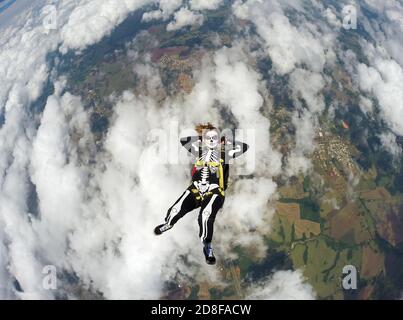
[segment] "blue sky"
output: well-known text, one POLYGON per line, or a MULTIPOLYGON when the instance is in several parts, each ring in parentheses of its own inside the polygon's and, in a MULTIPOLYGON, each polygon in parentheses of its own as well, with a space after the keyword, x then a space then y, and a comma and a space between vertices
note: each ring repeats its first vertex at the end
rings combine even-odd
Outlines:
POLYGON ((0 13, 7 9, 9 7, 15 2, 17 1, 15 0, 0 0, 0 13))
POLYGON ((27 7, 35 5, 38 1, 24 0, 0 0, 0 28, 5 27, 3 26, 8 26, 16 15, 18 15, 26 9, 27 9, 27 7))

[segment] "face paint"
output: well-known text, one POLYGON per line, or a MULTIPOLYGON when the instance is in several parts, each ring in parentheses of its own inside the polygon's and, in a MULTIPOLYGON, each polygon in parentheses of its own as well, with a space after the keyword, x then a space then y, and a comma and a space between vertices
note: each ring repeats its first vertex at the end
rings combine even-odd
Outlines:
POLYGON ((211 131, 207 131, 204 136, 203 139, 204 144, 210 149, 215 149, 217 146, 219 141, 218 132, 215 130, 209 130, 211 131))

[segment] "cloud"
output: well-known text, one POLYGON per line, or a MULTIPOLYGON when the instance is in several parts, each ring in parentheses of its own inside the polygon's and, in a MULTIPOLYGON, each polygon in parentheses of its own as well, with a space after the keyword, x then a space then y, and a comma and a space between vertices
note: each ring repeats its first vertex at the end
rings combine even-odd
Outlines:
MULTIPOLYGON (((360 91, 360 106, 361 110, 373 119, 378 113, 395 135, 403 135, 402 106, 401 102, 403 95, 403 91, 400 84, 403 79, 403 59, 400 53, 403 48, 403 25, 402 4, 398 1, 392 1, 384 2, 376 0, 364 0, 360 5, 360 10, 359 23, 372 38, 367 40, 361 39, 360 44, 362 51, 365 55, 366 61, 356 61, 359 59, 354 59, 350 61, 348 70, 360 91), (363 14, 363 9, 371 13, 367 15, 363 14)), ((386 149, 395 155, 398 149, 392 137, 392 133, 387 131, 380 134, 381 141, 386 149)))
POLYGON ((247 64, 247 58, 244 53, 245 49, 242 43, 234 44, 232 49, 225 48, 218 50, 214 57, 215 68, 214 79, 217 86, 217 99, 223 103, 231 112, 237 120, 241 129, 247 129, 251 128, 255 129, 256 147, 255 153, 256 159, 256 171, 263 173, 264 171, 267 176, 274 176, 280 172, 281 162, 279 153, 272 149, 270 142, 270 132, 269 134, 270 120, 261 114, 260 109, 263 108, 270 109, 269 103, 263 99, 266 94, 265 88, 260 75, 251 67, 247 64))
POLYGON ((291 151, 287 159, 287 165, 285 169, 288 176, 297 175, 301 172, 307 174, 312 167, 311 161, 309 157, 316 148, 316 143, 314 142, 315 134, 315 124, 316 122, 313 115, 309 111, 305 111, 298 115, 298 113, 294 113, 292 118, 292 122, 295 127, 296 131, 295 136, 295 147, 291 151))
POLYGON ((390 133, 384 133, 380 135, 380 137, 382 144, 392 155, 396 157, 396 158, 400 156, 402 152, 402 148, 400 147, 396 141, 396 136, 392 133, 388 132, 390 133))
MULTIPOLYGON (((73 1, 73 4, 78 4, 68 14, 67 22, 61 28, 61 32, 62 44, 60 48, 61 52, 66 53, 68 49, 81 50, 87 46, 95 43, 108 34, 132 12, 147 4, 151 3, 154 1, 146 0, 106 0, 101 2, 94 0, 90 1, 73 1)), ((59 13, 59 17, 63 15, 69 5, 68 3, 62 8, 58 7, 59 13)))
POLYGON ((293 90, 294 100, 298 102, 300 98, 305 102, 309 110, 313 113, 317 112, 318 114, 324 110, 325 106, 324 98, 321 92, 325 85, 324 79, 322 75, 318 73, 314 73, 303 69, 296 69, 291 73, 290 78, 290 86, 293 90))
POLYGON ((371 115, 373 112, 374 111, 373 102, 369 99, 367 97, 361 96, 360 99, 359 105, 362 112, 365 114, 371 115))
POLYGON ((401 102, 403 99, 403 91, 401 88, 401 84, 403 80, 403 69, 397 62, 391 59, 382 58, 379 54, 373 60, 372 66, 368 66, 362 63, 358 65, 357 69, 359 85, 361 89, 375 96, 379 102, 382 115, 389 125, 390 127, 396 134, 403 135, 403 121, 401 115, 403 111, 403 106, 401 102))
POLYGON ((248 292, 247 299, 272 300, 314 300, 316 296, 312 286, 308 284, 300 271, 277 271, 272 275, 257 284, 252 285, 248 292))
POLYGON ((190 6, 192 10, 214 10, 218 8, 223 2, 223 0, 190 0, 190 6))
MULTIPOLYGON (((0 55, 0 71, 1 75, 0 98, 0 108, 4 121, 0 129, 0 174, 0 200, 0 240, 7 245, 0 261, 0 270, 6 270, 1 273, 11 278, 1 279, 0 282, 9 285, 2 292, 5 297, 16 296, 11 284, 15 278, 29 293, 19 295, 28 298, 42 297, 49 298, 49 294, 41 290, 41 284, 38 280, 41 276, 41 264, 36 259, 36 245, 37 238, 30 225, 27 200, 29 193, 29 181, 28 167, 32 141, 37 123, 35 117, 30 117, 29 105, 38 98, 42 91, 44 82, 48 75, 48 71, 45 59, 46 53, 55 48, 52 37, 45 37, 40 23, 35 23, 31 16, 31 12, 24 12, 15 15, 13 25, 3 27, 0 55)), ((36 10, 39 8, 34 6, 31 10, 36 10)))
POLYGON ((157 20, 161 19, 166 20, 182 5, 182 0, 161 0, 159 3, 159 9, 143 13, 142 20, 145 21, 157 20))
POLYGON ((204 20, 204 18, 202 14, 197 14, 190 10, 186 7, 182 7, 181 9, 174 13, 174 20, 170 22, 167 26, 167 31, 172 31, 180 29, 186 26, 193 25, 202 25, 204 20))
POLYGON ((399 62, 400 65, 403 65, 403 59, 400 53, 403 48, 403 7, 401 2, 396 0, 390 1, 366 0, 361 3, 361 6, 366 8, 369 12, 376 13, 372 16, 368 15, 360 15, 361 22, 366 31, 370 33, 373 38, 386 49, 389 55, 394 59, 399 62))
MULTIPOLYGON (((334 48, 337 37, 334 29, 319 19, 315 19, 315 24, 310 20, 301 1, 278 1, 272 0, 263 2, 250 0, 244 2, 236 1, 233 6, 234 13, 238 18, 250 20, 254 24, 257 34, 262 40, 265 53, 273 63, 271 77, 275 73, 280 76, 288 76, 287 84, 290 89, 295 108, 297 108, 299 113, 304 113, 303 117, 294 117, 293 122, 297 129, 295 149, 288 155, 286 172, 290 175, 301 171, 306 172, 311 168, 310 160, 306 158, 314 149, 315 144, 313 140, 316 119, 325 109, 325 101, 322 92, 326 84, 326 78, 322 75, 326 66, 334 66, 336 55, 334 48)), ((326 20, 332 12, 317 3, 314 7, 326 20)))
POLYGON ((324 13, 324 17, 325 16, 329 24, 337 28, 340 28, 342 25, 341 21, 339 20, 337 16, 331 8, 326 8, 326 9, 324 13))
POLYGON ((309 69, 315 72, 321 72, 326 62, 327 56, 332 57, 334 51, 325 49, 331 44, 329 36, 320 37, 321 33, 317 29, 317 27, 306 21, 299 22, 297 27, 293 25, 288 17, 284 14, 282 6, 289 7, 303 11, 300 1, 268 1, 263 2, 252 0, 244 2, 238 1, 233 5, 233 12, 237 17, 250 20, 255 26, 258 34, 263 39, 268 53, 273 62, 274 68, 277 73, 281 75, 288 74, 295 68, 303 64, 307 65, 309 69))

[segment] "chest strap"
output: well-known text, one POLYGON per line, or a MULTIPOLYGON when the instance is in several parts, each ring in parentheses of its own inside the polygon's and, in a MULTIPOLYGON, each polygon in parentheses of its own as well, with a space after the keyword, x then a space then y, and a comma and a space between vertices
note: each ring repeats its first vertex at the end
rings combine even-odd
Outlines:
MULTIPOLYGON (((207 165, 210 166, 214 167, 218 167, 219 173, 219 190, 222 196, 226 195, 225 194, 224 189, 224 176, 222 163, 225 161, 222 159, 220 159, 220 162, 207 162, 200 160, 196 161, 195 166, 200 167, 207 165)), ((202 197, 198 190, 196 189, 192 189, 192 191, 194 190, 198 191, 196 192, 202 197)), ((204 194, 204 196, 210 193, 212 192, 208 192, 204 194)))

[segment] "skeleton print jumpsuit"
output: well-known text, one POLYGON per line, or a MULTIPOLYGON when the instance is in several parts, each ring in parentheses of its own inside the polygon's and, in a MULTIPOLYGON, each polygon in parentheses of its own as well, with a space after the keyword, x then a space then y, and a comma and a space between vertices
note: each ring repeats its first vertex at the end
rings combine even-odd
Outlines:
POLYGON ((180 140, 181 144, 191 153, 196 157, 196 161, 192 169, 192 183, 175 203, 168 210, 165 220, 166 224, 172 226, 187 213, 199 207, 200 209, 198 217, 199 231, 199 236, 203 244, 211 243, 213 234, 213 229, 215 218, 217 213, 223 205, 225 197, 225 191, 227 187, 229 172, 229 159, 238 157, 248 149, 248 145, 237 141, 233 143, 226 141, 224 145, 220 144, 214 149, 204 148, 200 137, 187 137, 180 140))

